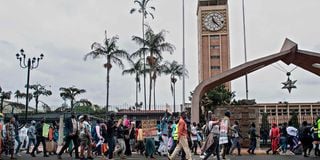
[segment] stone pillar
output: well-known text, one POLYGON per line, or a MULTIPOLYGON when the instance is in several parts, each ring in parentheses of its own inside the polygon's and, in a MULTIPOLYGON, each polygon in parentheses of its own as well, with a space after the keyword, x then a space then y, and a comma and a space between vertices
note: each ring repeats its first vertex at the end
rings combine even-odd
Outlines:
POLYGON ((59 132, 58 145, 61 145, 63 143, 64 133, 64 115, 60 115, 59 122, 59 132))

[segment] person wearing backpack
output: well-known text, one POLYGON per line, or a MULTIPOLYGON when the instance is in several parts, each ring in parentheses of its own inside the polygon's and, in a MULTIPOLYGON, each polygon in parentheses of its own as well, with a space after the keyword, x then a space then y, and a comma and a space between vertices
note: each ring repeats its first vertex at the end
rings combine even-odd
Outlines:
POLYGON ((220 132, 220 124, 221 120, 219 120, 215 117, 213 115, 211 121, 209 121, 208 126, 207 125, 209 131, 210 131, 208 136, 207 137, 205 144, 203 149, 206 149, 201 151, 203 152, 203 155, 200 156, 200 158, 206 160, 213 154, 217 156, 217 160, 220 160, 220 148, 219 144, 220 132))

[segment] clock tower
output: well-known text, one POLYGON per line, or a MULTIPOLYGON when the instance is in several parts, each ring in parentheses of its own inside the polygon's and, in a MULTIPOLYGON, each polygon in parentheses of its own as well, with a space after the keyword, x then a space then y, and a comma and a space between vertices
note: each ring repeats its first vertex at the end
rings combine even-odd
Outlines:
MULTIPOLYGON (((228 8, 228 4, 227 0, 198 0, 198 8, 197 12, 198 20, 198 63, 199 83, 229 69, 230 68, 229 39, 229 30, 228 8)), ((230 82, 225 84, 228 89, 230 89, 230 82)))

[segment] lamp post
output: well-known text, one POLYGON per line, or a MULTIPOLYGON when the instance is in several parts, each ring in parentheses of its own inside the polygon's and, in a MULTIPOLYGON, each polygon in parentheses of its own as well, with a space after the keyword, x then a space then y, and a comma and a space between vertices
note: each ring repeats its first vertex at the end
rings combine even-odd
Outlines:
POLYGON ((43 59, 44 55, 42 54, 39 55, 41 56, 37 58, 35 57, 31 58, 27 58, 25 54, 23 49, 22 49, 19 51, 21 52, 16 54, 17 59, 20 61, 20 67, 24 69, 27 68, 27 77, 26 96, 26 108, 25 121, 27 122, 28 109, 29 99, 29 84, 30 74, 30 70, 35 69, 39 66, 39 61, 43 59))

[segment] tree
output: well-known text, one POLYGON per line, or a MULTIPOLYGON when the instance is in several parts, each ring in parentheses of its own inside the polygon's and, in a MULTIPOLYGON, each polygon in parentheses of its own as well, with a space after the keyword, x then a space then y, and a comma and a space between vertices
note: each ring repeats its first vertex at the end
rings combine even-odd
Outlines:
POLYGON ((5 99, 10 99, 11 97, 11 91, 6 91, 8 92, 2 91, 2 89, 0 86, 0 96, 1 106, 0 111, 2 114, 3 110, 3 103, 5 99))
POLYGON ((60 90, 60 96, 64 99, 62 100, 66 100, 69 99, 70 101, 71 111, 73 110, 75 99, 76 96, 78 95, 87 92, 83 89, 80 89, 73 87, 66 88, 62 87, 58 90, 60 90))
POLYGON ((262 119, 261 120, 262 122, 260 130, 263 131, 267 131, 267 134, 269 132, 270 128, 270 124, 268 120, 268 113, 264 112, 263 114, 262 112, 262 119))
POLYGON ((149 95, 149 110, 151 110, 151 103, 152 83, 152 76, 155 70, 156 63, 159 59, 160 62, 163 58, 162 53, 166 51, 172 54, 175 48, 173 45, 165 41, 165 35, 166 31, 163 30, 156 34, 154 32, 149 26, 145 34, 145 39, 142 38, 137 36, 133 36, 133 41, 140 45, 143 45, 143 47, 139 49, 131 55, 131 59, 132 58, 138 57, 145 54, 146 52, 150 54, 147 58, 147 62, 150 67, 149 78, 150 78, 149 95))
POLYGON ((46 89, 44 85, 43 87, 41 84, 37 84, 33 85, 29 85, 31 86, 29 88, 33 90, 34 90, 33 95, 33 96, 35 100, 36 109, 36 113, 38 113, 38 111, 39 97, 42 95, 47 96, 51 96, 52 94, 52 92, 51 91, 46 89))
POLYGON ((23 93, 18 90, 16 90, 16 92, 14 94, 14 98, 18 99, 17 100, 17 103, 19 103, 19 99, 22 98, 23 98, 23 93))
POLYGON ((162 62, 158 59, 157 59, 155 64, 154 67, 154 71, 152 77, 153 83, 153 87, 154 91, 153 89, 154 105, 154 111, 156 108, 156 81, 158 76, 162 76, 160 75, 164 73, 164 71, 165 65, 160 63, 162 62))
POLYGON ((298 114, 294 111, 293 110, 292 115, 289 121, 290 122, 291 122, 293 126, 294 127, 298 129, 300 128, 299 122, 298 119, 298 114))
MULTIPOLYGON (((202 109, 203 110, 201 114, 207 115, 207 113, 210 109, 210 111, 214 111, 218 105, 223 105, 230 104, 232 99, 235 97, 235 92, 230 92, 229 89, 228 91, 224 85, 220 85, 218 86, 204 94, 204 95, 201 99, 200 105, 202 109)), ((199 117, 205 117, 203 115, 199 117)))
MULTIPOLYGON (((145 32, 145 28, 144 30, 145 25, 144 20, 150 15, 154 20, 154 17, 152 13, 149 11, 155 11, 155 7, 151 6, 149 6, 149 2, 152 0, 134 0, 134 4, 137 4, 138 6, 138 8, 133 8, 130 10, 130 14, 131 14, 137 11, 141 14, 142 20, 142 38, 144 41, 145 32)), ((146 74, 144 71, 143 75, 144 75, 144 99, 145 111, 146 109, 146 78, 146 74)), ((143 70, 145 71, 146 69, 146 59, 144 51, 143 53, 143 66, 144 64, 143 70)), ((140 58, 142 57, 140 54, 140 58)), ((143 47, 144 49, 144 46, 143 47)))
POLYGON ((127 75, 125 74, 133 75, 133 74, 135 75, 136 89, 136 99, 135 106, 139 105, 138 104, 138 95, 141 89, 140 77, 143 72, 142 59, 140 59, 136 62, 135 62, 131 59, 129 59, 129 62, 130 68, 123 70, 122 75, 127 75))
POLYGON ((117 47, 117 42, 119 38, 116 36, 110 37, 112 38, 107 38, 107 34, 105 31, 105 38, 102 46, 99 42, 94 42, 91 46, 92 51, 85 55, 84 60, 87 60, 88 57, 92 57, 94 59, 104 57, 108 60, 107 61, 104 65, 104 66, 107 70, 107 86, 106 105, 106 112, 108 112, 109 100, 109 91, 110 75, 110 71, 112 67, 112 63, 118 66, 122 69, 124 68, 123 62, 122 62, 121 58, 125 58, 128 59, 129 57, 128 53, 124 50, 119 49, 118 45, 117 47))
POLYGON ((79 101, 75 102, 74 107, 74 111, 78 113, 85 113, 89 114, 94 112, 94 107, 92 106, 92 102, 88 101, 90 100, 84 99, 80 99, 79 101))
POLYGON ((175 114, 175 85, 177 81, 177 78, 181 79, 183 76, 187 76, 188 75, 188 71, 185 69, 184 69, 183 65, 180 64, 179 65, 177 61, 170 62, 166 61, 164 67, 164 73, 168 75, 170 75, 171 91, 173 95, 173 111, 175 114))

